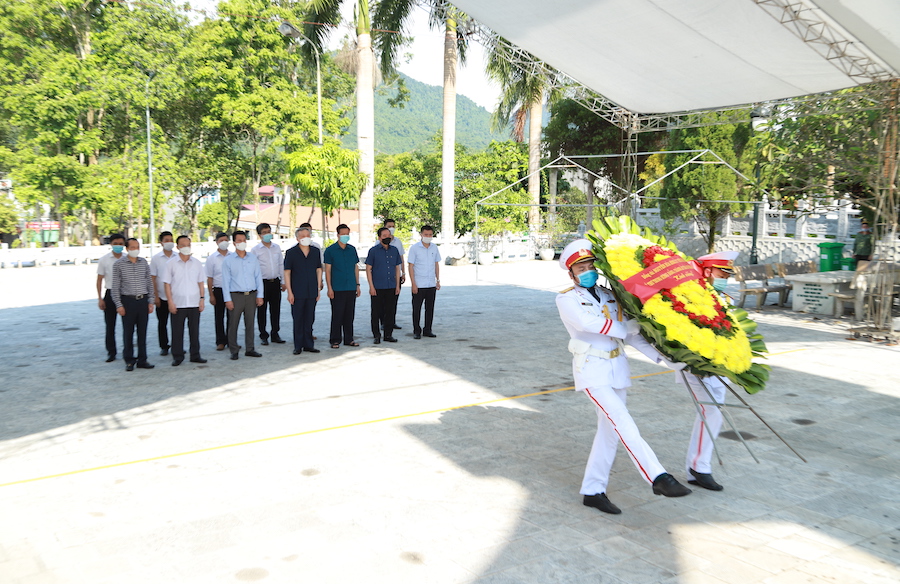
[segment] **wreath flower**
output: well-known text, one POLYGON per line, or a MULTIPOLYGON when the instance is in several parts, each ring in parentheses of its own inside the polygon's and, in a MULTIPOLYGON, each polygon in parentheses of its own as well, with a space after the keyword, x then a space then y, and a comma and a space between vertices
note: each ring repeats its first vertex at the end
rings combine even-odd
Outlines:
POLYGON ((594 223, 594 230, 587 235, 594 245, 595 265, 606 277, 626 313, 640 323, 644 336, 669 359, 686 363, 692 373, 700 375, 717 375, 728 378, 752 394, 764 388, 770 370, 768 366, 753 362, 753 357, 762 357, 766 349, 761 335, 755 333, 756 325, 743 309, 726 305, 703 277, 692 273, 683 263, 692 259, 680 252, 675 245, 645 228, 643 232, 628 216, 598 219, 594 223), (663 272, 666 265, 678 266, 684 275, 668 287, 645 289, 640 298, 628 291, 624 282, 633 277, 640 278, 650 270, 663 272))

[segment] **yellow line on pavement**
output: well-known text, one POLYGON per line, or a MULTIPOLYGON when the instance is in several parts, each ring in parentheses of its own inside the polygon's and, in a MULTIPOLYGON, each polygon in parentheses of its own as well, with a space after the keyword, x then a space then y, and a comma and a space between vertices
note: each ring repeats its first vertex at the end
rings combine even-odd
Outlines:
MULTIPOLYGON (((506 401, 549 394, 574 389, 574 386, 560 388, 501 398, 462 405, 359 422, 258 439, 181 452, 134 460, 87 468, 4 483, 0 483, 0 488, 90 472, 167 459, 255 444, 324 432, 355 427, 419 416, 479 406, 506 401)), ((670 369, 641 375, 632 376, 632 379, 648 377, 672 372, 670 369)), ((807 349, 796 349, 794 350, 771 354, 771 356, 806 350, 807 349)))

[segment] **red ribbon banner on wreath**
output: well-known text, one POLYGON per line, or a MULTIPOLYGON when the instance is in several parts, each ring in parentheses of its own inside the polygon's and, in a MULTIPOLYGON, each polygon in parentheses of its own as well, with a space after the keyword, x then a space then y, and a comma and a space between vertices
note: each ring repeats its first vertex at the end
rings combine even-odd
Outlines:
POLYGON ((620 281, 626 290, 640 299, 643 304, 655 294, 664 289, 671 289, 687 281, 702 278, 702 272, 697 264, 685 260, 676 255, 654 263, 640 272, 625 280, 620 281))

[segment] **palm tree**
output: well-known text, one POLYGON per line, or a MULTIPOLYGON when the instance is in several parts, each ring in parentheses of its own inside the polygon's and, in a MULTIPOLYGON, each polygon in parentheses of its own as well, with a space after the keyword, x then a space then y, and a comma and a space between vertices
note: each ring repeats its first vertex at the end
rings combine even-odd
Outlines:
POLYGON ((550 92, 551 83, 545 72, 545 66, 536 58, 523 52, 511 58, 508 41, 498 38, 494 44, 488 48, 488 61, 486 69, 487 75, 501 85, 501 97, 493 118, 494 131, 505 128, 509 122, 513 121, 512 134, 513 139, 519 142, 524 141, 524 129, 527 117, 529 126, 528 143, 528 190, 533 207, 529 207, 528 216, 529 229, 536 230, 540 224, 540 185, 541 123, 543 115, 543 104, 545 93, 550 101, 557 96, 550 92), (523 63, 526 59, 531 61, 523 63))

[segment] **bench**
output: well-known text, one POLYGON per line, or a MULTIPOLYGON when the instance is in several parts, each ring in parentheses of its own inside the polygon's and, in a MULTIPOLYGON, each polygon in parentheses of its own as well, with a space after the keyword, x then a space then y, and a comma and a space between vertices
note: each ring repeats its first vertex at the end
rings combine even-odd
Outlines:
POLYGON ((784 307, 789 289, 788 284, 770 284, 769 280, 775 277, 772 265, 764 264, 765 265, 735 266, 735 277, 740 285, 740 297, 738 305, 743 308, 747 295, 757 295, 757 304, 756 309, 760 310, 768 294, 776 292, 779 296, 778 305, 784 307), (747 286, 752 282, 759 282, 758 286, 747 286))

